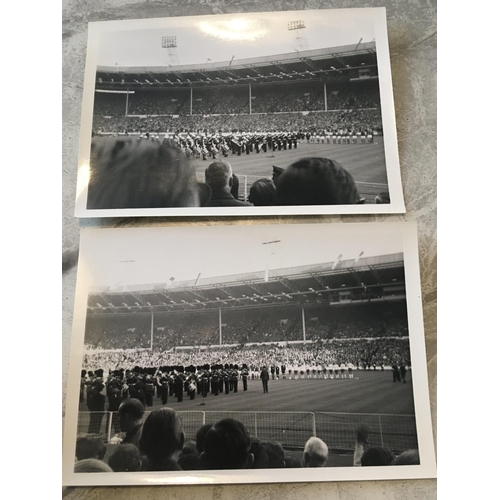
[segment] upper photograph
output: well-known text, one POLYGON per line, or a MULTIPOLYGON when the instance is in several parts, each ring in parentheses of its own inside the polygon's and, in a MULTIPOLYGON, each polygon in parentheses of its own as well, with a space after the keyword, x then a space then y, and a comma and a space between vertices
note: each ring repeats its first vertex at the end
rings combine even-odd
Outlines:
POLYGON ((399 162, 385 8, 274 12, 101 22, 89 24, 75 212, 76 217, 166 216, 405 213, 399 162))

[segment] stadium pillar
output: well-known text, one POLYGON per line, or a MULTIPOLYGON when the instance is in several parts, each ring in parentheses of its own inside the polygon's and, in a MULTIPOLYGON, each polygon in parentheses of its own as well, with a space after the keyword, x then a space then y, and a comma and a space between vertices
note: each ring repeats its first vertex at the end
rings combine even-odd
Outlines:
POLYGON ((302 307, 302 318, 303 336, 303 340, 306 341, 306 336, 305 319, 305 314, 304 307, 302 307))
POLYGON ((326 83, 324 83, 324 108, 326 112, 328 110, 327 97, 327 92, 326 83))
POLYGON ((190 115, 192 115, 193 107, 193 89, 194 88, 190 87, 190 115))
POLYGON ((251 84, 249 84, 249 114, 252 114, 252 97, 251 88, 251 84))
POLYGON ((126 118, 128 115, 129 96, 129 90, 127 87, 126 98, 125 115, 126 118))
POLYGON ((153 349, 153 332, 154 318, 154 314, 152 311, 151 316, 151 336, 150 347, 152 351, 153 349))
POLYGON ((222 323, 221 312, 221 308, 219 308, 219 345, 222 345, 222 323))

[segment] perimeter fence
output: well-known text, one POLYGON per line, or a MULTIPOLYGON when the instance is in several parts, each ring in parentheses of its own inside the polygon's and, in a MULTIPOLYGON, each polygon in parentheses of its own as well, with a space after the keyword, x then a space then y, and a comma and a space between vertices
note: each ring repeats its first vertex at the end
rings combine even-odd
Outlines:
MULTIPOLYGON (((360 182, 356 182, 360 196, 365 199, 365 203, 370 204, 375 204, 375 198, 379 193, 388 192, 388 185, 380 183, 360 182)), ((258 175, 244 175, 238 174, 239 183, 238 194, 238 199, 247 201, 252 184, 263 177, 258 175)), ((204 182, 204 173, 199 172, 196 174, 198 182, 204 182)))
MULTIPOLYGON (((409 449, 418 449, 415 417, 411 415, 353 413, 315 412, 218 411, 179 411, 178 414, 181 419, 186 439, 194 440, 198 429, 205 424, 209 423, 213 424, 224 418, 233 418, 243 423, 252 437, 262 440, 272 440, 280 442, 285 449, 303 449, 305 443, 311 436, 317 436, 326 442, 330 452, 353 452, 356 438, 356 430, 359 425, 365 425, 370 429, 369 446, 386 446, 396 453, 409 449)), ((91 435, 102 438, 106 442, 120 433, 118 412, 79 412, 77 437, 91 435)), ((145 411, 144 419, 150 413, 145 411)))

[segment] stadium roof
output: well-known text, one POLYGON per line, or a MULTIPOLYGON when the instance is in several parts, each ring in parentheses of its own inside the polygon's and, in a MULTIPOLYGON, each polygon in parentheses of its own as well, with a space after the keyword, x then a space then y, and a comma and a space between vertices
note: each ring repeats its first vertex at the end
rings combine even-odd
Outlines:
POLYGON ((216 310, 220 308, 258 307, 300 303, 307 305, 340 303, 345 299, 373 300, 394 296, 401 297, 405 295, 404 263, 402 252, 383 256, 334 261, 320 264, 273 270, 263 270, 243 274, 193 280, 181 282, 160 283, 138 286, 105 287, 93 290, 88 299, 88 313, 124 313, 216 310))
POLYGON ((333 48, 310 50, 256 58, 251 58, 232 61, 208 63, 193 65, 137 67, 98 66, 96 74, 96 89, 109 90, 148 88, 174 88, 205 87, 227 85, 295 82, 299 81, 322 80, 328 81, 351 80, 364 79, 378 78, 375 42, 369 42, 333 48))

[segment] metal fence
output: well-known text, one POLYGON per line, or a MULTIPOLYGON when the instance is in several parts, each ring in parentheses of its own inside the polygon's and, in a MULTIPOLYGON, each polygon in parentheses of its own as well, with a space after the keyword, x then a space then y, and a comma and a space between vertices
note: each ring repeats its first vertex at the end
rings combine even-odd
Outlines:
MULTIPOLYGON (((386 446, 396 453, 409 449, 418 449, 418 444, 415 417, 411 415, 311 412, 217 411, 178 411, 181 418, 184 432, 188 440, 194 440, 198 429, 206 423, 215 423, 224 418, 233 418, 243 423, 251 435, 262 440, 272 440, 280 442, 284 448, 301 448, 312 435, 321 438, 332 452, 350 451, 354 449, 357 427, 362 424, 370 429, 369 446, 386 446)), ((100 437, 107 443, 113 435, 119 434, 119 417, 117 412, 79 412, 77 437, 92 435, 100 437)), ((145 418, 151 412, 145 412, 145 418)))
MULTIPOLYGON (((365 198, 365 203, 370 204, 375 204, 375 196, 383 192, 388 192, 388 188, 387 184, 363 182, 356 182, 361 197, 365 198)), ((262 178, 262 176, 256 175, 244 175, 238 174, 239 183, 238 196, 239 200, 248 200, 250 188, 254 182, 262 178)), ((199 172, 196 174, 198 182, 204 182, 204 173, 199 172)))

